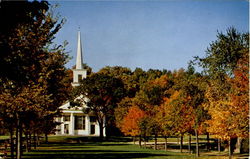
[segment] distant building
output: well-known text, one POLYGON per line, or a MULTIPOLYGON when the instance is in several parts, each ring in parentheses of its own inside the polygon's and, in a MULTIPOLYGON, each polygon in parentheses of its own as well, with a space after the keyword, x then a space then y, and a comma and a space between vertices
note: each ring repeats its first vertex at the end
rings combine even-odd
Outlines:
MULTIPOLYGON (((70 102, 66 102, 66 103, 59 107, 62 111, 62 117, 58 117, 57 116, 56 121, 61 123, 61 124, 57 126, 56 136, 57 135, 78 135, 95 136, 99 136, 100 134, 99 129, 99 125, 97 121, 95 116, 83 113, 83 107, 87 108, 88 107, 86 104, 82 104, 83 106, 84 107, 75 106, 71 106, 70 102)), ((87 70, 83 68, 82 48, 81 43, 81 38, 80 31, 78 31, 77 54, 76 63, 76 67, 73 71, 73 82, 71 86, 76 87, 80 85, 80 80, 86 78, 87 76, 87 70)), ((105 132, 105 128, 103 133, 105 137, 105 132)))

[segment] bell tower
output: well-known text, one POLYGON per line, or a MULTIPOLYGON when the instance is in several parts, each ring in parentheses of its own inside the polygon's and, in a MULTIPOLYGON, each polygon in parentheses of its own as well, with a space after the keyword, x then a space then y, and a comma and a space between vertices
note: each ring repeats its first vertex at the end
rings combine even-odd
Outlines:
POLYGON ((80 85, 80 81, 85 78, 87 77, 87 70, 83 68, 83 60, 82 51, 81 38, 81 34, 79 30, 78 33, 77 49, 76 66, 75 70, 74 68, 73 71, 73 81, 72 86, 75 87, 80 85))

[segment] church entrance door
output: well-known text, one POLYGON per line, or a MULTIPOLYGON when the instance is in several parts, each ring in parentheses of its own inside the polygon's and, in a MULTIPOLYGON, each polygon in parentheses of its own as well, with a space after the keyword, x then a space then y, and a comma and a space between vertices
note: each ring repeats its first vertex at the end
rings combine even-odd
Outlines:
POLYGON ((95 125, 91 125, 91 134, 95 134, 95 125))
POLYGON ((69 134, 69 124, 64 124, 64 134, 69 134))

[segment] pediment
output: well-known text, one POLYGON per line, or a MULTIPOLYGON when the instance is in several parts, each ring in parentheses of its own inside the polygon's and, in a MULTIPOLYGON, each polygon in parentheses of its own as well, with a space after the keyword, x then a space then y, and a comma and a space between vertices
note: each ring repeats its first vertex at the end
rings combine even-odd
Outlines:
MULTIPOLYGON (((83 108, 87 108, 87 105, 84 103, 82 103, 82 106, 75 106, 74 104, 74 107, 70 101, 65 102, 64 104, 59 107, 59 109, 66 110, 83 110, 83 108)), ((74 101, 78 100, 83 96, 78 96, 80 97, 76 97, 74 100, 74 101)), ((86 99, 83 100, 87 101, 87 97, 86 99)))

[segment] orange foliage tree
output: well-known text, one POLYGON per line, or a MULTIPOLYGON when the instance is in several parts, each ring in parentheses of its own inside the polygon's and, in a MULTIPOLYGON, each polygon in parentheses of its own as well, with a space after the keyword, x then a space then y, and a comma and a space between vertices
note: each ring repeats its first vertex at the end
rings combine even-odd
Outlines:
POLYGON ((230 80, 231 85, 233 90, 231 94, 230 93, 231 101, 231 106, 230 108, 233 113, 233 119, 234 119, 233 123, 237 123, 238 124, 234 124, 235 128, 235 134, 239 137, 245 138, 248 137, 249 133, 248 134, 249 126, 249 117, 248 119, 249 111, 249 55, 247 51, 245 55, 242 59, 241 58, 238 62, 237 68, 235 69, 234 74, 234 78, 230 80))
POLYGON ((142 118, 145 117, 145 112, 138 107, 137 106, 133 106, 129 108, 128 113, 125 117, 124 117, 122 126, 121 127, 121 131, 126 135, 135 136, 140 135, 141 132, 140 129, 139 125, 142 118))

